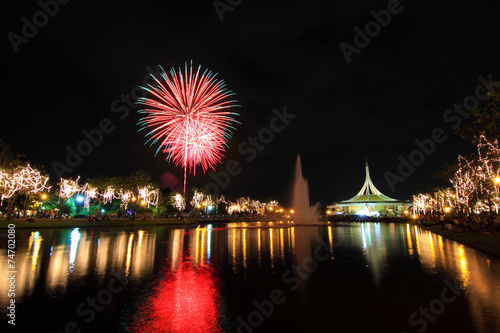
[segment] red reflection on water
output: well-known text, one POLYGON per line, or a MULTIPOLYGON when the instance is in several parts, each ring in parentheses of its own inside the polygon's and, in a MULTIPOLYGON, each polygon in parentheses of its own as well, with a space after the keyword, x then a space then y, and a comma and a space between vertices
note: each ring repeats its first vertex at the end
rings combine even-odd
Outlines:
POLYGON ((138 317, 131 329, 135 332, 222 332, 218 321, 219 313, 218 309, 219 297, 215 285, 215 280, 210 267, 193 268, 190 262, 184 262, 176 271, 171 272, 172 276, 158 284, 153 295, 145 300, 138 312, 138 317))

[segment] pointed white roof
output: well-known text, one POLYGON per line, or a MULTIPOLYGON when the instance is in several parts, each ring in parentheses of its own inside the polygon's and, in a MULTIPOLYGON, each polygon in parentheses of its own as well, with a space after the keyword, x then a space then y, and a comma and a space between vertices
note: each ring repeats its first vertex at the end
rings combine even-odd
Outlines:
POLYGON ((350 202, 371 201, 399 201, 399 200, 391 198, 383 194, 377 189, 371 180, 370 175, 368 163, 366 160, 365 165, 365 171, 366 175, 365 177, 365 181, 361 189, 355 196, 349 199, 342 202, 350 202))
POLYGON ((365 167, 365 181, 360 191, 353 197, 347 200, 337 202, 327 206, 327 208, 351 207, 358 206, 382 206, 405 205, 409 205, 409 201, 394 199, 385 195, 377 189, 371 180, 370 175, 368 163, 366 160, 365 167))

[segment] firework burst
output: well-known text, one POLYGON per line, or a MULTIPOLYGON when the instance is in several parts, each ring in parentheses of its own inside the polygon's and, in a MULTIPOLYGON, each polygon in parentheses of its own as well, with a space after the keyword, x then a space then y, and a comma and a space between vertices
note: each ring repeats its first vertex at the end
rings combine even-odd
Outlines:
POLYGON ((236 122, 232 117, 238 114, 228 110, 236 106, 236 100, 229 99, 235 94, 226 89, 225 81, 216 79, 216 75, 206 69, 202 74, 200 65, 195 71, 191 63, 188 69, 187 62, 183 71, 179 68, 177 73, 173 67, 168 75, 162 68, 161 79, 151 75, 155 83, 142 88, 152 96, 138 99, 138 103, 144 105, 144 109, 138 112, 147 115, 138 122, 142 130, 148 129, 146 136, 151 146, 160 142, 157 153, 161 150, 167 154, 166 161, 173 161, 176 166, 181 165, 184 169, 184 193, 186 186, 186 178, 187 170, 196 174, 196 166, 201 165, 204 173, 210 168, 214 170, 214 166, 221 162, 225 148, 234 128, 231 123, 236 122))

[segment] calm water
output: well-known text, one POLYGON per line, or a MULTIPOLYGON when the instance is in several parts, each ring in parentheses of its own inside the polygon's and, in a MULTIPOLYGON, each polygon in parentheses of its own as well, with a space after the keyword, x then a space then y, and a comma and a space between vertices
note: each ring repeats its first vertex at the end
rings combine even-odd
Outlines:
MULTIPOLYGON (((127 230, 95 229, 17 231, 16 268, 16 330, 26 332, 124 332, 433 332, 500 332, 500 261, 472 249, 410 225, 358 223, 323 227, 280 224, 237 223, 191 228, 147 227, 127 230)), ((6 238, 0 238, 0 303, 2 310, 1 331, 14 331, 6 322, 8 295, 6 238)))

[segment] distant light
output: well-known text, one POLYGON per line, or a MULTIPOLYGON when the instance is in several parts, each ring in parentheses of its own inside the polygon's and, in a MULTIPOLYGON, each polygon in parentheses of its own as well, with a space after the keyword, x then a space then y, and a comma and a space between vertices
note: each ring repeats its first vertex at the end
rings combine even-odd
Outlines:
POLYGON ((444 210, 445 213, 449 213, 451 211, 450 207, 445 207, 444 210))
POLYGON ((211 205, 207 207, 207 210, 211 211, 213 209, 213 205, 212 207, 211 205))
POLYGON ((101 213, 104 213, 105 211, 105 209, 101 209, 101 213))
POLYGON ((498 175, 497 177, 495 177, 494 181, 497 185, 498 184, 500 183, 500 178, 498 175))
POLYGON ((293 208, 292 210, 291 208, 290 213, 293 214, 294 212, 293 208))
POLYGON ((84 197, 80 195, 79 194, 76 198, 76 201, 80 203, 84 201, 84 197))
POLYGON ((380 215, 381 214, 377 211, 371 211, 371 213, 368 209, 364 208, 355 213, 355 215, 362 216, 372 216, 379 217, 380 215))
POLYGON ((327 210, 326 213, 327 214, 329 215, 333 212, 331 210, 327 210))
POLYGON ((369 213, 368 209, 364 208, 366 209, 362 209, 355 213, 355 215, 362 216, 368 216, 369 214, 369 213))

